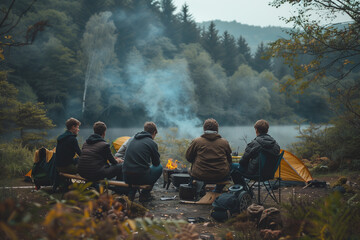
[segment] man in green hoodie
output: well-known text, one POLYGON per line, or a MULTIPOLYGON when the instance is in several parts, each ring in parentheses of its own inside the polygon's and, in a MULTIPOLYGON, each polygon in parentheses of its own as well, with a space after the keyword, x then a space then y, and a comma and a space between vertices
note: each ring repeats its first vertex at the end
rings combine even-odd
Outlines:
POLYGON ((74 118, 70 118, 65 123, 67 130, 61 135, 57 139, 56 153, 55 160, 56 166, 58 171, 73 174, 77 173, 77 159, 79 158, 74 158, 76 153, 78 156, 82 155, 76 138, 79 132, 79 126, 82 124, 78 120, 74 118))
MULTIPOLYGON (((158 151, 158 147, 154 139, 157 133, 157 128, 154 122, 146 122, 144 125, 144 131, 138 133, 130 140, 125 153, 125 158, 123 166, 123 170, 124 178, 125 182, 129 184, 142 185, 154 185, 156 181, 160 178, 163 169, 160 163, 160 155, 158 151)), ((149 190, 143 190, 140 194, 139 201, 144 202, 152 200, 150 193, 151 189, 149 190)))

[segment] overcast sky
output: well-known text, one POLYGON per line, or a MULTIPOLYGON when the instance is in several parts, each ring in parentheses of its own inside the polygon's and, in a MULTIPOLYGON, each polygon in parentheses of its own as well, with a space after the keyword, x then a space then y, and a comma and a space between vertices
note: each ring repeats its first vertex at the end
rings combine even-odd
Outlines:
MULTIPOLYGON (((283 26, 292 27, 292 25, 286 25, 284 21, 279 20, 279 16, 287 17, 292 16, 292 12, 294 9, 289 5, 283 6, 279 8, 272 7, 267 4, 272 0, 173 0, 173 2, 177 8, 176 12, 181 11, 181 7, 185 2, 189 6, 189 10, 196 22, 199 22, 213 20, 236 21, 245 24, 259 26, 283 26)), ((340 21, 347 21, 347 19, 341 16, 340 21)))

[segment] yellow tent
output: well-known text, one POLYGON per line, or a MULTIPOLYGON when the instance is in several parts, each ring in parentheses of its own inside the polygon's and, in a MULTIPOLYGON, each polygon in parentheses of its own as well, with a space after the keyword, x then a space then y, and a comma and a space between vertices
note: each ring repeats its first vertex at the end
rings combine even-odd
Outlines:
MULTIPOLYGON (((313 179, 308 169, 301 160, 291 153, 285 150, 280 150, 285 152, 284 153, 283 158, 280 166, 281 172, 281 179, 284 181, 294 181, 307 182, 313 179)), ((279 168, 275 174, 275 178, 279 176, 279 168)))
POLYGON ((112 143, 115 150, 117 152, 122 145, 129 139, 131 138, 127 136, 122 136, 124 137, 120 137, 113 141, 113 143, 112 143))

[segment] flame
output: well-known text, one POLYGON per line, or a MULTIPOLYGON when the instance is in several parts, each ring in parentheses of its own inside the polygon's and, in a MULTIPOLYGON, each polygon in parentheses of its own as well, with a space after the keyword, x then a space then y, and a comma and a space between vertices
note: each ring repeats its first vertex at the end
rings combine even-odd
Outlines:
POLYGON ((176 161, 174 163, 172 158, 171 158, 169 159, 168 160, 168 161, 166 165, 166 169, 167 167, 168 169, 173 170, 177 168, 178 166, 178 160, 174 160, 176 161))

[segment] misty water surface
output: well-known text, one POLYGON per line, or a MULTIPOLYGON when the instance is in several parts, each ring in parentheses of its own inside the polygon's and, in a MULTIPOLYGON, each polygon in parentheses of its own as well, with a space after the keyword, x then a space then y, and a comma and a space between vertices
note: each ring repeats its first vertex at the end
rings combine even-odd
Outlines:
MULTIPOLYGON (((243 152, 247 143, 248 143, 255 138, 255 132, 253 126, 224 126, 219 129, 220 135, 228 140, 233 150, 236 151, 239 149, 239 152, 243 152)), ((299 135, 299 133, 295 128, 295 124, 290 126, 271 126, 269 130, 269 134, 276 139, 280 146, 282 148, 286 149, 288 145, 297 141, 298 139, 295 137, 299 135)), ((124 136, 132 136, 143 129, 140 126, 139 128, 108 128, 106 134, 105 139, 108 141, 112 141, 119 137, 124 136)), ((178 133, 177 137, 181 138, 185 138, 192 139, 202 134, 202 127, 192 129, 191 133, 178 133)), ((90 128, 80 128, 78 139, 79 143, 83 143, 89 135, 93 133, 93 130, 90 128)), ((62 133, 65 129, 59 128, 48 131, 48 136, 51 138, 56 137, 62 133)), ((159 136, 164 138, 169 129, 159 128, 159 136)), ((305 128, 308 126, 304 126, 301 128, 305 128)))

